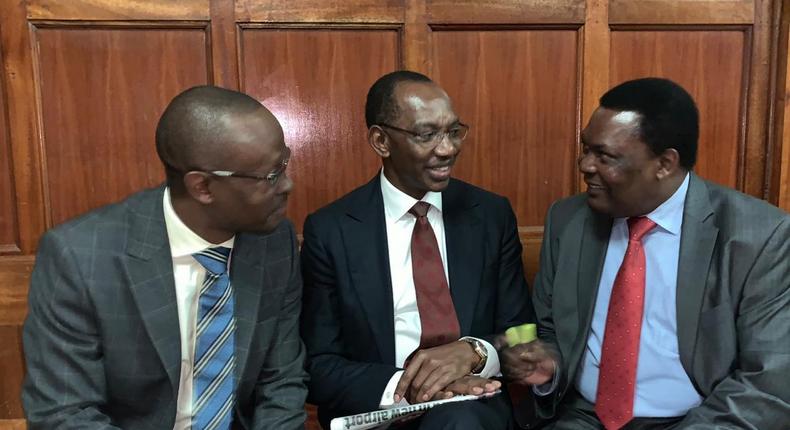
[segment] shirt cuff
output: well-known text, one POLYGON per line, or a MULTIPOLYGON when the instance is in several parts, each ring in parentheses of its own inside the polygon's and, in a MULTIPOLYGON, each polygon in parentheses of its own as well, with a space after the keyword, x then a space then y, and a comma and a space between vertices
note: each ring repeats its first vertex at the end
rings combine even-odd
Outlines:
POLYGON ((379 409, 385 409, 409 405, 405 398, 402 398, 399 402, 395 403, 394 400, 394 396, 395 390, 400 379, 404 372, 404 370, 400 370, 393 375, 386 386, 381 398, 379 405, 379 409))
POLYGON ((554 370, 551 383, 549 382, 539 385, 532 385, 532 392, 538 396, 547 396, 553 393, 557 387, 559 378, 558 372, 556 364, 557 363, 553 363, 554 370))
POLYGON ((469 336, 465 336, 458 340, 467 339, 475 339, 481 342, 486 349, 487 355, 486 363, 483 369, 478 373, 474 373, 475 376, 479 376, 483 378, 491 378, 500 374, 500 363, 496 349, 487 341, 482 339, 469 336))

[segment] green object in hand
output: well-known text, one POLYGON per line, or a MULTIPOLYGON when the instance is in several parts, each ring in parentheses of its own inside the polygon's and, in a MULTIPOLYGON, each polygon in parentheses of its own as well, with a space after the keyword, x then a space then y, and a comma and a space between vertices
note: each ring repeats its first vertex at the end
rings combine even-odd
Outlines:
POLYGON ((537 339, 537 328, 536 324, 529 323, 509 328, 505 332, 508 345, 512 347, 519 344, 532 342, 532 341, 537 339))

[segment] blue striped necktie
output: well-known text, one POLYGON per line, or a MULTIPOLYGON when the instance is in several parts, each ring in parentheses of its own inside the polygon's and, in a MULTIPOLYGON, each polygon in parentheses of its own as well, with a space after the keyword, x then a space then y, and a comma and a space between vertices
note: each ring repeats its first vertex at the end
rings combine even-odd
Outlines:
POLYGON ((227 269, 227 265, 230 249, 225 247, 214 247, 192 255, 207 271, 206 276, 200 290, 193 374, 193 406, 192 429, 197 430, 230 429, 235 398, 234 382, 235 368, 235 330, 234 297, 227 269))

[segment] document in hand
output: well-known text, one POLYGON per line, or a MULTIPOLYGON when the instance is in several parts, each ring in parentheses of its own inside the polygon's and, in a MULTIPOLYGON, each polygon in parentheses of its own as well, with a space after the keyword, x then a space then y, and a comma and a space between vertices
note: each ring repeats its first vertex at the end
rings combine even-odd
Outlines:
POLYGON ((441 404, 474 400, 491 397, 500 393, 499 390, 495 392, 481 395, 461 395, 446 399, 380 410, 337 418, 332 419, 330 425, 331 430, 347 430, 386 429, 391 425, 402 420, 415 418, 430 409, 441 404))

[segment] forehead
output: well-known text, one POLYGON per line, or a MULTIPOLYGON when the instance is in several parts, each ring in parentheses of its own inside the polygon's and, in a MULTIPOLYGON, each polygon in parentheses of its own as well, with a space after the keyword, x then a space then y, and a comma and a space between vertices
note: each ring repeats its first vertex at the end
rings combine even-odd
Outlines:
POLYGON ((457 120, 457 116, 454 111, 450 100, 446 92, 437 85, 429 82, 402 82, 397 85, 393 93, 399 108, 399 120, 409 123, 445 124, 457 120))
POLYGON ((226 119, 227 133, 228 138, 225 146, 228 159, 229 168, 240 171, 251 172, 267 171, 277 166, 285 155, 286 150, 283 131, 278 121, 267 111, 262 109, 255 112, 231 116, 226 119))
POLYGON ((628 141, 635 140, 639 141, 639 127, 640 113, 632 111, 617 111, 599 107, 592 115, 587 126, 582 132, 582 138, 587 145, 604 145, 608 143, 628 141))

